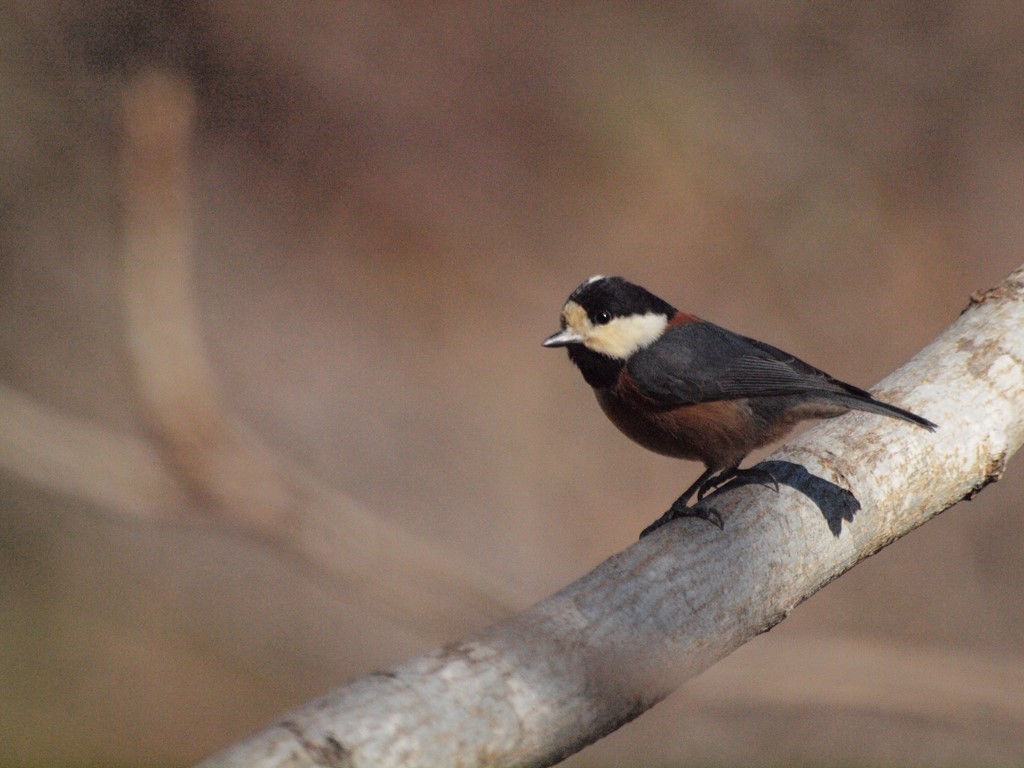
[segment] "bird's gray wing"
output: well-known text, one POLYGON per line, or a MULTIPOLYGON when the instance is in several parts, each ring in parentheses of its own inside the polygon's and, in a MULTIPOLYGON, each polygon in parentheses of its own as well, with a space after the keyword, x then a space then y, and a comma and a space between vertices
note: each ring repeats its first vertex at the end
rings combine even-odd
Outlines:
POLYGON ((839 381, 793 356, 767 344, 739 335, 711 323, 700 321, 671 327, 652 345, 634 354, 627 364, 627 371, 637 389, 649 399, 661 405, 670 406, 756 396, 783 395, 816 392, 870 398, 868 393, 839 381))

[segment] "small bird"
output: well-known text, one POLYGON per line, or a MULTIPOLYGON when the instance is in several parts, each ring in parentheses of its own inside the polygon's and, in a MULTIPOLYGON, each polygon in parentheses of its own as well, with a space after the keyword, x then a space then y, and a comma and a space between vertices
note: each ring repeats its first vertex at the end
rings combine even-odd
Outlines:
POLYGON ((666 456, 703 462, 706 470, 673 504, 667 513, 641 532, 641 538, 674 518, 695 515, 723 528, 720 514, 699 504, 706 494, 742 475, 778 489, 777 481, 768 472, 756 468, 740 470, 739 466, 750 451, 780 439, 802 420, 837 417, 852 409, 900 419, 934 431, 936 424, 904 409, 878 400, 868 392, 841 381, 787 353, 765 343, 735 333, 677 309, 645 289, 622 278, 597 275, 586 280, 569 297, 561 311, 561 329, 542 342, 544 347, 565 347, 609 419, 624 434, 643 447, 666 456), (695 493, 698 504, 687 506, 695 493))

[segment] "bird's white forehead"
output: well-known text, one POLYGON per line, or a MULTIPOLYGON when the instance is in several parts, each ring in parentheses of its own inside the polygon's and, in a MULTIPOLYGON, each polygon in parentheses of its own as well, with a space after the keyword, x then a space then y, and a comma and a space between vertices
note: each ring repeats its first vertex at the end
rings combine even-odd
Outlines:
POLYGON ((590 277, 585 281, 584 285, 588 285, 603 279, 606 279, 604 275, 599 274, 590 277))

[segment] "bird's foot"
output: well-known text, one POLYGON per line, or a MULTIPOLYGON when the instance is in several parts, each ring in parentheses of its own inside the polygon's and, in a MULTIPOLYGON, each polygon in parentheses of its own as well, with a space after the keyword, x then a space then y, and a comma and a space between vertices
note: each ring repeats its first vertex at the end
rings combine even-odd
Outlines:
POLYGON ((724 530, 724 523, 718 511, 707 505, 700 503, 690 506, 685 505, 689 497, 685 496, 676 501, 668 511, 642 531, 640 535, 641 539, 673 520, 685 517, 692 517, 702 519, 716 526, 721 530, 724 530))
POLYGON ((779 486, 777 479, 767 470, 755 466, 745 469, 735 468, 723 471, 702 483, 697 490, 696 497, 699 503, 706 495, 719 489, 732 481, 739 479, 755 483, 778 492, 779 486))
POLYGON ((736 479, 753 482, 778 492, 779 488, 778 480, 767 470, 756 466, 745 469, 732 468, 724 470, 714 475, 704 476, 673 503, 672 507, 663 515, 643 530, 639 537, 643 538, 672 520, 684 517, 693 517, 705 520, 724 531, 724 523, 719 511, 703 503, 704 497, 736 479), (688 502, 696 494, 697 503, 689 507, 688 502))

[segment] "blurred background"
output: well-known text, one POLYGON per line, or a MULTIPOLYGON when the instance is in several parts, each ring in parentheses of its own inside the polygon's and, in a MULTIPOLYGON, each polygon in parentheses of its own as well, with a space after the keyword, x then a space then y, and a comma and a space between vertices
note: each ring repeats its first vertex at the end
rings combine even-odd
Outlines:
MULTIPOLYGON (((13 0, 0 13, 0 766, 184 765, 227 745, 315 694, 458 637, 545 596, 632 542, 701 469, 642 451, 613 430, 564 354, 541 349, 569 292, 591 273, 622 274, 692 312, 782 347, 850 382, 870 387, 954 321, 972 291, 994 285, 1021 262, 1024 240, 1024 5, 1014 2, 562 4, 490 3, 69 2, 13 0)), ((1023 487, 1016 459, 1003 480, 872 558, 640 719, 567 761, 567 765, 1020 765, 1024 760, 1024 527, 1017 502, 1023 487)))

